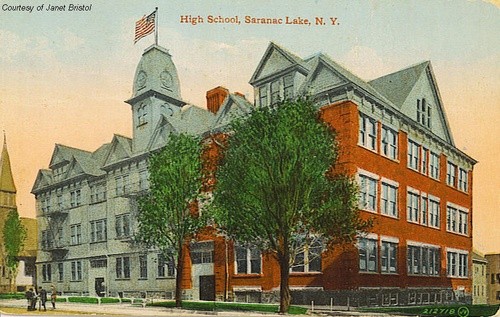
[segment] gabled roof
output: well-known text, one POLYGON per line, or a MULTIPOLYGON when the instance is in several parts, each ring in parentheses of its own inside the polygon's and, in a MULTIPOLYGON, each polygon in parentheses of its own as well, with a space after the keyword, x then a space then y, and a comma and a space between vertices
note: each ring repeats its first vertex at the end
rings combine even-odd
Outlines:
POLYGON ((38 189, 49 185, 52 184, 52 174, 53 174, 52 170, 48 169, 40 169, 38 172, 35 182, 32 188, 31 193, 35 193, 38 189))
POLYGON ((307 73, 308 67, 307 63, 302 59, 296 55, 279 46, 273 42, 271 42, 268 47, 263 57, 257 67, 255 71, 250 80, 250 84, 252 84, 256 81, 263 78, 267 77, 283 69, 295 67, 298 67, 302 72, 307 73), (273 55, 275 58, 280 59, 282 66, 278 69, 266 69, 267 62, 273 55))
POLYGON ((63 162, 68 163, 71 161, 72 157, 79 158, 85 158, 91 155, 91 152, 84 150, 60 144, 56 144, 53 152, 49 167, 52 168, 53 166, 63 162))
POLYGON ((254 108, 253 104, 249 102, 246 98, 238 94, 229 94, 221 106, 216 114, 215 123, 213 127, 215 129, 219 129, 229 124, 232 119, 239 116, 243 116, 251 112, 254 108))
POLYGON ((132 157, 132 139, 118 134, 114 134, 113 138, 110 144, 104 148, 99 150, 108 152, 104 155, 101 153, 95 155, 101 156, 105 157, 101 166, 103 166, 118 162, 124 159, 132 157))
POLYGON ((10 158, 7 149, 6 139, 4 134, 4 140, 2 152, 0 156, 0 191, 3 191, 12 193, 16 193, 16 188, 13 177, 11 167, 10 158))
POLYGON ((399 108, 403 105, 409 94, 422 74, 429 65, 429 60, 424 62, 420 63, 390 74, 380 77, 369 82, 369 84, 390 100, 399 108))

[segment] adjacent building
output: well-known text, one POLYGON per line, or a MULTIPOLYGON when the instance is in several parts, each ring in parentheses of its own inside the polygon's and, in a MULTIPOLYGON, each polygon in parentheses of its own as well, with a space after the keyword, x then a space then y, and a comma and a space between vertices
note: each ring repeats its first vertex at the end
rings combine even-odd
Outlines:
POLYGON ((475 250, 474 249, 472 254, 473 270, 472 275, 473 287, 472 292, 473 290, 472 304, 487 304, 487 300, 488 296, 487 291, 487 280, 488 282, 487 273, 487 262, 486 258, 482 254, 475 250))
MULTIPOLYGON (((271 42, 250 80, 256 98, 252 104, 239 93, 231 94, 222 86, 207 92, 207 110, 188 105, 181 98, 177 73, 170 54, 164 48, 154 45, 146 49, 137 68, 132 96, 127 102, 131 107, 133 119, 133 138, 115 135, 110 142, 91 152, 56 144, 48 169, 40 170, 32 191, 36 195, 40 240, 37 264, 39 285, 54 284, 64 292, 97 295, 116 295, 146 293, 167 296, 173 292, 173 267, 154 250, 143 250, 130 243, 135 224, 135 196, 148 188, 147 156, 167 143, 170 133, 189 133, 203 136, 211 154, 218 155, 218 137, 223 136, 231 119, 249 112, 254 107, 269 107, 281 100, 303 94, 310 94, 315 100, 322 119, 336 131, 340 147, 340 156, 336 169, 357 178, 360 186, 360 209, 363 218, 374 218, 374 226, 368 234, 360 235, 356 245, 346 245, 322 252, 321 246, 312 246, 298 256, 303 262, 292 268, 290 282, 294 302, 328 304, 333 300, 336 304, 367 305, 403 305, 441 303, 453 301, 472 302, 472 177, 475 161, 455 146, 430 62, 424 62, 371 81, 362 80, 324 54, 318 54, 304 59, 271 42)), ((279 267, 273 256, 252 248, 242 247, 214 235, 209 228, 189 248, 184 277, 185 299, 257 301, 268 302, 277 300, 279 285, 279 267)))
POLYGON ((496 253, 497 254, 486 254, 485 256, 487 263, 487 268, 486 270, 488 278, 487 289, 487 304, 500 304, 500 254, 496 253))
POLYGON ((24 291, 26 287, 34 285, 35 273, 35 264, 37 244, 37 227, 36 220, 31 218, 20 218, 22 224, 26 229, 26 238, 24 242, 24 246, 18 257, 19 261, 18 271, 15 277, 6 266, 6 256, 2 231, 9 212, 17 209, 16 198, 17 192, 12 172, 10 158, 7 148, 6 136, 4 135, 3 147, 0 157, 0 250, 1 254, 0 259, 0 292, 3 293, 19 291, 24 291))

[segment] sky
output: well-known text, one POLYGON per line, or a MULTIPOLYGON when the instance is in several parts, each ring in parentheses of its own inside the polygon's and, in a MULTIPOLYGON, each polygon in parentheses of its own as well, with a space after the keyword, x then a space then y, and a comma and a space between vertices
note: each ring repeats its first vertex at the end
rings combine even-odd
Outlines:
POLYGON ((91 6, 89 11, 69 11, 69 5, 76 1, 8 0, 0 3, 0 129, 6 131, 8 148, 18 193, 18 206, 20 214, 27 217, 35 217, 35 198, 30 192, 39 169, 48 167, 55 144, 62 144, 93 151, 103 144, 111 141, 114 133, 128 136, 132 134, 131 109, 124 101, 131 97, 135 69, 143 51, 155 41, 151 35, 133 44, 135 21, 158 7, 158 24, 159 44, 169 49, 179 74, 183 100, 205 108, 205 91, 220 85, 243 93, 253 101, 253 89, 248 83, 269 42, 273 41, 303 58, 322 51, 363 79, 370 80, 426 60, 431 61, 452 133, 457 147, 478 161, 474 169, 473 192, 473 226, 474 246, 482 253, 500 252, 500 204, 499 147, 500 123, 500 1, 430 0, 403 1, 361 0, 357 1, 317 0, 274 1, 184 0, 155 1, 109 0, 82 0, 77 3, 91 6), (313 25, 260 25, 243 23, 245 16, 260 18, 306 18, 313 21, 313 25), (207 23, 210 15, 216 17, 239 17, 241 24, 207 23), (181 23, 181 16, 204 17, 204 24, 181 23), (46 11, 49 4, 66 5, 64 12, 46 11), (33 12, 13 11, 17 6, 33 6, 33 12), (315 17, 324 17, 326 25, 314 25, 315 17), (330 25, 330 18, 337 18, 336 25, 330 25))

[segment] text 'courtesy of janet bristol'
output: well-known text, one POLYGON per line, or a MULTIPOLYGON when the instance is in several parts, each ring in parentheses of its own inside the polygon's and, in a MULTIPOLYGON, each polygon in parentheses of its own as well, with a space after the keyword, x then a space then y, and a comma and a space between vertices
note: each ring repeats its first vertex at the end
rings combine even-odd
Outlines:
POLYGON ((6 4, 2 4, 1 9, 2 11, 9 12, 29 13, 38 12, 85 12, 92 11, 92 4, 51 4, 29 5, 6 4))

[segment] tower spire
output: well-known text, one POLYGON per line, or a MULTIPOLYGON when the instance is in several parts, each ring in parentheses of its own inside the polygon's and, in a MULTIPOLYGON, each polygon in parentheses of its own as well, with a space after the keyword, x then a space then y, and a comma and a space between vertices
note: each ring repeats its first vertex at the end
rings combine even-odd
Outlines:
POLYGON ((16 189, 12 173, 10 159, 9 154, 7 150, 6 134, 4 130, 4 141, 2 151, 0 158, 0 192, 6 192, 15 193, 16 189))

